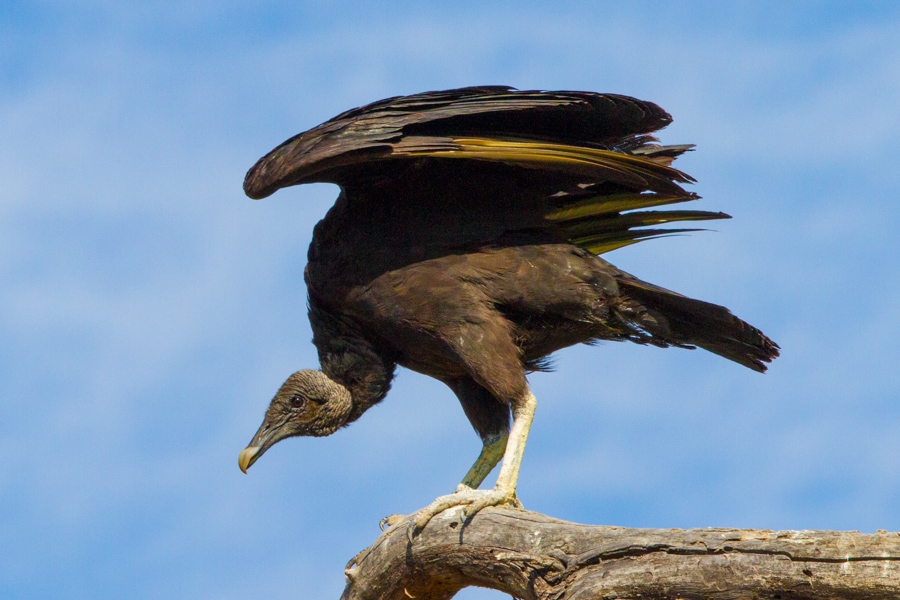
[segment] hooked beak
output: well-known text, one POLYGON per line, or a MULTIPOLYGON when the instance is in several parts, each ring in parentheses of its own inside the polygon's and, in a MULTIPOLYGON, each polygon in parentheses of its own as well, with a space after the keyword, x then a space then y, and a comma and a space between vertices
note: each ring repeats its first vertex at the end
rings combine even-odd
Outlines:
POLYGON ((249 446, 242 450, 239 456, 239 466, 242 472, 246 474, 248 469, 257 459, 262 454, 260 446, 249 446))
POLYGON ((239 456, 239 466, 242 472, 246 474, 248 468, 254 464, 264 453, 265 451, 280 439, 276 434, 279 428, 271 425, 267 420, 262 425, 246 448, 242 450, 239 456))

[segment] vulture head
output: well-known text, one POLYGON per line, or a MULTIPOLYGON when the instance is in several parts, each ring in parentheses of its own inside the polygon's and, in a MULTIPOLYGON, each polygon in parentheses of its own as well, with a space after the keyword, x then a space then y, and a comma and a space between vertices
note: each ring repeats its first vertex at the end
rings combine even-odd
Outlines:
POLYGON ((271 446, 283 439, 295 436, 309 436, 322 437, 333 433, 347 422, 352 408, 350 392, 343 386, 335 382, 319 370, 301 370, 291 375, 281 387, 269 405, 262 424, 247 447, 239 455, 239 466, 244 473, 271 446))

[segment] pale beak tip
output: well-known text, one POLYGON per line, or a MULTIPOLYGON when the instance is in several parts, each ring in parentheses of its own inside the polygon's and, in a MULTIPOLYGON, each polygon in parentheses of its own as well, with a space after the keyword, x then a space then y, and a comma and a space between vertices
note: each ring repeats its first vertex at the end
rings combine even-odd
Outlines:
POLYGON ((248 468, 254 463, 261 447, 255 446, 249 446, 240 452, 239 459, 239 467, 244 474, 246 474, 248 468))

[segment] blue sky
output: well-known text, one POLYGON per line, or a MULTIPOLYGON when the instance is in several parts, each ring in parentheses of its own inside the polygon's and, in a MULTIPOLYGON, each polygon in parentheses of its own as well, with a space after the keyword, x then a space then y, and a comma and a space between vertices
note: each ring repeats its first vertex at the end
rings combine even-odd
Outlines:
MULTIPOLYGON (((607 255, 613 263, 650 281, 728 307, 782 344, 783 355, 764 377, 707 353, 610 344, 559 352, 556 372, 531 377, 539 406, 520 477, 519 497, 531 509, 577 522, 631 526, 900 530, 900 237, 900 188, 895 145, 900 136, 900 8, 893 2, 580 3, 274 2, 261 9, 251 2, 12 2, 0 9, 0 448, 0 596, 7 598, 324 598, 340 596, 345 562, 376 537, 381 516, 418 509, 455 486, 479 451, 477 440, 450 390, 419 375, 402 370, 386 402, 331 438, 285 441, 243 476, 235 463, 277 387, 290 372, 317 363, 306 316, 302 272, 311 231, 338 193, 331 185, 295 187, 257 203, 242 196, 242 176, 257 158, 285 139, 349 108, 392 95, 477 84, 624 93, 657 102, 675 116, 662 141, 698 144, 678 165, 698 179, 699 209, 728 211, 735 219, 713 224, 718 231, 653 241, 607 255)), ((460 598, 500 597, 497 593, 466 591, 460 598)))

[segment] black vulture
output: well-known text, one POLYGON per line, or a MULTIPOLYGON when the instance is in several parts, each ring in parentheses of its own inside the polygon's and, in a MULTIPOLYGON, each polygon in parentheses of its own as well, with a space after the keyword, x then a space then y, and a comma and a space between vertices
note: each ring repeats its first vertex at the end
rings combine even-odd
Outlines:
POLYGON ((277 441, 292 436, 326 436, 353 422, 387 395, 397 364, 432 377, 450 386, 484 445, 481 453, 454 493, 439 498, 416 515, 415 528, 450 506, 465 505, 468 517, 487 505, 521 505, 515 496, 518 472, 535 405, 525 374, 546 368, 546 356, 566 346, 603 340, 625 340, 659 347, 702 348, 760 372, 780 353, 778 345, 725 308, 674 293, 619 270, 597 255, 646 239, 695 229, 654 227, 663 223, 730 218, 726 214, 692 210, 640 210, 699 198, 681 187, 694 179, 669 165, 691 145, 662 146, 649 134, 668 125, 672 117, 655 104, 620 95, 567 91, 519 91, 502 85, 431 92, 383 100, 347 112, 290 139, 259 160, 246 175, 244 191, 257 200, 283 187, 312 182, 335 182, 342 190, 335 204, 314 229, 305 270, 309 315, 321 370, 299 370, 288 378, 269 405, 262 425, 238 460, 243 472, 277 441), (495 488, 485 491, 476 489, 502 458, 502 464, 495 488))

